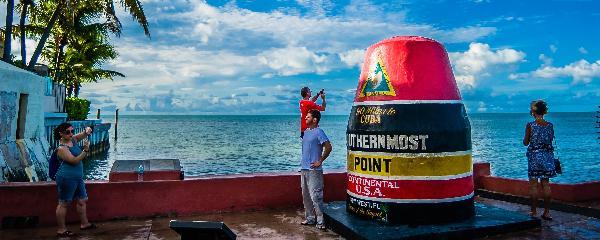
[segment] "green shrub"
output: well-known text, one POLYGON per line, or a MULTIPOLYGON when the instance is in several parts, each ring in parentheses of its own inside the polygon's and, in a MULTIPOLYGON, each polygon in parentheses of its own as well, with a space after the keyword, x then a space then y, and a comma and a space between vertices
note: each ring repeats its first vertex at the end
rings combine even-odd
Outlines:
POLYGON ((70 97, 65 99, 65 109, 68 115, 69 120, 85 120, 87 117, 88 113, 90 110, 90 101, 86 99, 78 98, 74 97, 70 97))

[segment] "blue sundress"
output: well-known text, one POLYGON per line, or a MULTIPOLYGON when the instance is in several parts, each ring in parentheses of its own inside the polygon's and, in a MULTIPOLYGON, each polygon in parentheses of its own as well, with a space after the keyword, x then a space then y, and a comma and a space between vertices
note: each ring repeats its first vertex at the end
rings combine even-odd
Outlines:
POLYGON ((540 125, 534 121, 529 123, 531 132, 530 141, 528 146, 526 155, 528 160, 528 176, 531 178, 551 178, 556 176, 556 173, 554 161, 554 150, 551 142, 554 140, 554 133, 553 124, 549 122, 544 126, 540 125))

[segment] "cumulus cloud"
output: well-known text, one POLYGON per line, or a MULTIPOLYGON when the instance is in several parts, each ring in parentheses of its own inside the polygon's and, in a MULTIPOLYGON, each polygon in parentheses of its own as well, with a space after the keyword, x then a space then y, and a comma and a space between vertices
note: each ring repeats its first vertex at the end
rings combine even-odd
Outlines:
POLYGON ((305 47, 287 47, 289 48, 277 49, 263 53, 258 56, 259 62, 276 71, 280 75, 286 76, 295 75, 301 73, 315 72, 322 75, 331 69, 325 64, 328 57, 325 55, 319 55, 310 51, 305 47))
POLYGON ((556 51, 559 49, 554 45, 553 44, 549 46, 549 47, 551 51, 551 52, 556 53, 556 51))
POLYGON ((365 53, 365 50, 358 49, 354 49, 339 54, 340 60, 344 63, 349 67, 356 66, 360 67, 363 62, 365 53))
MULTIPOLYGON (((471 41, 494 33, 496 28, 475 26, 444 30, 429 25, 409 23, 382 8, 367 1, 354 1, 344 9, 344 14, 331 17, 291 14, 276 10, 269 12, 259 12, 241 8, 232 3, 222 7, 214 7, 203 1, 176 1, 169 3, 158 1, 149 1, 155 8, 176 5, 178 11, 160 11, 151 17, 157 26, 158 36, 151 42, 140 44, 140 40, 131 38, 118 39, 116 45, 121 56, 108 66, 127 75, 126 84, 141 84, 145 87, 155 88, 166 85, 178 84, 190 88, 202 81, 219 81, 223 78, 240 78, 290 76, 307 73, 326 74, 331 71, 358 66, 362 63, 363 48, 383 38, 402 34, 427 36, 437 38, 447 42, 471 41), (376 14, 377 18, 369 17, 363 13, 367 10, 376 14), (352 9, 364 11, 360 14, 353 14, 352 9), (170 24, 169 28, 160 24, 170 24), (367 33, 363 29, 371 29, 367 33), (395 20, 391 23, 388 18, 395 20)), ((298 3, 308 8, 321 6, 326 10, 328 2, 299 1, 298 3)))
POLYGON ((538 58, 543 62, 542 66, 548 66, 552 65, 553 59, 543 54, 540 54, 538 58))
POLYGON ((572 84, 583 83, 590 83, 592 79, 600 77, 600 60, 592 63, 582 59, 578 61, 574 62, 562 67, 544 66, 532 72, 532 75, 536 77, 545 78, 571 77, 573 80, 572 84))
POLYGON ((488 110, 485 103, 481 101, 478 104, 478 106, 477 111, 480 112, 486 112, 488 110))
POLYGON ((515 80, 529 77, 529 74, 527 73, 513 73, 509 74, 508 78, 511 80, 515 80))
POLYGON ((297 3, 307 8, 311 14, 315 15, 316 16, 325 16, 327 12, 331 10, 334 5, 332 1, 328 0, 296 0, 297 3))
MULTIPOLYGON (((372 4, 367 1, 354 1, 346 7, 344 14, 332 17, 322 17, 294 15, 275 10, 271 12, 257 12, 233 6, 222 8, 214 7, 203 1, 191 1, 190 6, 190 11, 171 15, 165 14, 163 18, 177 19, 191 26, 173 30, 170 34, 186 39, 200 40, 209 46, 220 46, 220 42, 230 40, 229 44, 240 44, 239 34, 243 33, 246 39, 258 39, 263 46, 270 41, 287 46, 297 46, 301 44, 310 50, 337 53, 368 45, 380 39, 397 35, 421 35, 439 39, 446 42, 458 42, 473 41, 482 37, 495 33, 495 27, 470 26, 447 30, 436 28, 430 25, 404 22, 402 17, 398 17, 396 12, 386 11, 383 7, 372 4)), ((323 5, 318 2, 310 1, 310 4, 323 5)))
POLYGON ((488 44, 480 43, 471 43, 468 50, 464 52, 453 52, 449 53, 455 71, 457 83, 465 87, 474 87, 477 83, 477 79, 483 76, 489 75, 489 72, 493 66, 500 65, 514 64, 523 61, 526 53, 508 48, 493 51, 488 44))
MULTIPOLYGON (((299 11, 277 9, 258 11, 241 8, 233 1, 219 7, 213 6, 204 1, 175 0, 171 1, 147 0, 143 4, 151 22, 153 38, 150 42, 140 34, 123 34, 122 38, 114 39, 115 46, 120 54, 119 58, 107 64, 106 68, 124 73, 128 78, 118 80, 120 87, 110 82, 86 86, 83 92, 91 92, 101 95, 108 95, 121 109, 163 112, 175 110, 208 112, 225 110, 212 105, 243 106, 260 101, 265 104, 275 101, 292 101, 281 97, 291 93, 287 90, 277 88, 246 90, 239 87, 261 85, 284 86, 296 96, 298 86, 288 86, 285 81, 299 79, 298 75, 305 74, 323 75, 360 66, 364 55, 364 49, 379 40, 397 35, 420 35, 437 39, 445 43, 471 42, 495 34, 497 28, 482 26, 463 26, 447 29, 428 24, 409 22, 405 17, 407 10, 402 9, 388 10, 384 4, 361 0, 353 1, 331 14, 332 0, 315 1, 297 0, 299 11), (167 93, 168 89, 176 89, 175 93, 167 93)), ((125 31, 130 27, 139 30, 136 22, 124 21, 125 31)), ((128 15, 121 7, 118 14, 128 15)), ((475 84, 475 78, 471 76, 472 80, 464 80, 475 84)))
POLYGON ((578 51, 583 54, 588 54, 588 52, 584 47, 580 47, 579 49, 578 47, 578 51))

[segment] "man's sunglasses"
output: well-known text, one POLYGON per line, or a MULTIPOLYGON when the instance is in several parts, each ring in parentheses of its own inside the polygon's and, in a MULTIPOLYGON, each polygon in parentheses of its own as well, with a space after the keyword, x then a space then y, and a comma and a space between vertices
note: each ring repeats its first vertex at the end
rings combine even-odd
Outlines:
POLYGON ((74 134, 74 130, 66 130, 62 133, 67 134, 74 134))

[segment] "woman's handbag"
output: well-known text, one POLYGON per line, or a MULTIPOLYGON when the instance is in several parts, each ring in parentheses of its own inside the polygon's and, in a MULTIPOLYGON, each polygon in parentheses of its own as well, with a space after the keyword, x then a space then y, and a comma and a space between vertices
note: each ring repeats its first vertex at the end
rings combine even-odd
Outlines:
POLYGON ((560 161, 558 157, 556 157, 555 159, 554 157, 555 172, 558 174, 562 174, 562 169, 560 161))
POLYGON ((554 158, 555 172, 558 174, 562 174, 562 168, 561 163, 559 159, 558 155, 556 151, 557 149, 557 145, 555 139, 554 142, 554 158))

